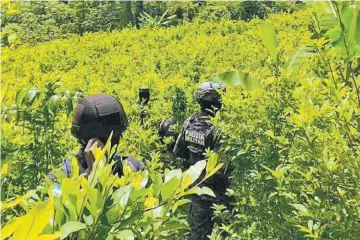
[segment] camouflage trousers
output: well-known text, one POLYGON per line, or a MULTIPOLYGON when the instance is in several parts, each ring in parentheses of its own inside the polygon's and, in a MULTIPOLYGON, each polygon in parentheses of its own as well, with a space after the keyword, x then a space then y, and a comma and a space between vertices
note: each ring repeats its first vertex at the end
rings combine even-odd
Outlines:
POLYGON ((211 207, 214 202, 212 201, 203 200, 198 196, 192 196, 191 201, 189 217, 189 224, 191 229, 190 234, 188 240, 209 240, 208 235, 211 235, 214 223, 213 219, 213 210, 211 207))

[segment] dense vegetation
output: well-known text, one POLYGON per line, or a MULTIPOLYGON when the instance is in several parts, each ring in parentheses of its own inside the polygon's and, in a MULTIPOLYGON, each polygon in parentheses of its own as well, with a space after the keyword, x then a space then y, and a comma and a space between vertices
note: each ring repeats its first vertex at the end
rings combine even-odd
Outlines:
POLYGON ((62 38, 67 38, 75 34, 82 35, 87 32, 92 32, 105 31, 109 32, 120 30, 126 27, 147 28, 165 26, 174 26, 185 22, 202 21, 237 20, 249 20, 255 17, 264 18, 272 13, 281 12, 292 12, 302 8, 303 3, 282 2, 284 3, 268 2, 215 2, 195 1, 180 2, 166 1, 162 2, 142 1, 133 2, 129 1, 68 1, 48 1, 43 2, 29 1, 2 1, 2 19, 1 26, 3 29, 2 40, 2 44, 14 47, 24 43, 32 44, 62 38))
MULTIPOLYGON (((174 239, 187 231, 185 194, 212 194, 209 189, 186 189, 204 168, 211 175, 223 163, 233 165, 235 169, 229 194, 236 198, 234 212, 229 212, 223 205, 215 206, 217 218, 222 219, 223 225, 216 226, 211 239, 222 239, 222 233, 227 231, 229 239, 357 239, 360 234, 360 140, 359 94, 360 74, 360 6, 349 2, 324 3, 315 4, 291 14, 285 13, 273 15, 264 20, 254 19, 248 22, 233 21, 228 18, 201 19, 201 13, 191 22, 185 21, 166 28, 160 26, 144 27, 139 29, 125 28, 120 32, 85 33, 62 40, 55 40, 34 46, 24 45, 14 49, 10 46, 2 49, 2 170, 1 187, 3 236, 10 236, 14 239, 54 239, 67 237, 83 239, 134 239, 174 239), (56 169, 62 188, 62 197, 50 191, 54 185, 45 176, 78 146, 69 131, 72 110, 80 96, 103 91, 118 97, 128 113, 131 123, 119 145, 119 152, 142 159, 148 170, 138 174, 129 172, 121 179, 110 177, 110 166, 105 163, 102 150, 97 151, 97 169, 87 180, 75 172, 71 178, 66 178, 56 169), (173 113, 179 121, 197 109, 192 94, 198 83, 210 79, 232 82, 240 78, 243 84, 235 86, 229 84, 224 99, 224 109, 212 120, 224 133, 225 139, 219 153, 209 153, 208 163, 200 162, 186 172, 178 170, 179 160, 164 152, 157 135, 157 123, 173 113), (137 88, 147 85, 151 90, 151 102, 147 109, 148 117, 143 125, 140 120, 140 110, 137 106, 137 88), (40 216, 42 220, 33 226, 28 223, 40 216), (112 186, 121 186, 117 191, 112 186)), ((221 5, 213 8, 219 11, 221 5)))

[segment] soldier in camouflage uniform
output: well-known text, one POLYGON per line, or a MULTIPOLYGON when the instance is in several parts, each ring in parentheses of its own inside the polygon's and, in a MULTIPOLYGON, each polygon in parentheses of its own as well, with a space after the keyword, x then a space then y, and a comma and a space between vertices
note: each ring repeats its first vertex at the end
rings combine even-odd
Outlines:
MULTIPOLYGON (((77 138, 81 145, 81 150, 76 155, 78 162, 80 175, 82 173, 89 174, 92 168, 93 163, 95 160, 92 151, 95 145, 103 147, 112 131, 113 133, 111 144, 112 146, 117 145, 123 132, 125 131, 128 125, 128 119, 121 103, 114 97, 104 94, 94 94, 86 97, 80 101, 76 107, 72 124, 71 132, 74 137, 77 138)), ((113 167, 113 173, 122 176, 124 163, 130 166, 134 171, 138 171, 144 168, 144 164, 131 157, 126 157, 116 153, 112 156, 110 156, 110 161, 114 161, 116 162, 113 167)), ((70 177, 72 171, 71 162, 68 158, 63 161, 63 169, 62 169, 66 176, 70 177)), ((50 177, 53 178, 53 174, 50 173, 50 177)))
MULTIPOLYGON (((221 109, 222 105, 221 96, 219 90, 225 91, 225 86, 212 82, 204 82, 195 92, 195 98, 201 107, 201 111, 194 114, 185 121, 176 142, 174 149, 174 154, 185 159, 186 168, 194 164, 198 161, 205 159, 205 149, 218 150, 220 145, 221 134, 210 121, 210 117, 213 117, 217 111, 221 109)), ((191 229, 189 240, 201 240, 210 239, 206 236, 211 235, 214 222, 212 221, 213 213, 211 207, 213 203, 222 204, 227 204, 229 200, 225 193, 230 184, 229 177, 229 173, 224 170, 220 171, 202 184, 210 188, 214 191, 216 198, 203 195, 199 196, 195 195, 191 197, 191 206, 189 216, 189 222, 191 229)))

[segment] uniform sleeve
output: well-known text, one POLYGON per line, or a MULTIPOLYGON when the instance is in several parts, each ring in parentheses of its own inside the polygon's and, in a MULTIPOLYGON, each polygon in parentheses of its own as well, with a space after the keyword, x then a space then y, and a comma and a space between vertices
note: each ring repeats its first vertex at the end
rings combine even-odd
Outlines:
POLYGON ((186 120, 184 124, 176 141, 173 152, 175 156, 176 156, 187 159, 189 156, 189 151, 186 146, 185 143, 185 130, 188 124, 188 120, 186 120))

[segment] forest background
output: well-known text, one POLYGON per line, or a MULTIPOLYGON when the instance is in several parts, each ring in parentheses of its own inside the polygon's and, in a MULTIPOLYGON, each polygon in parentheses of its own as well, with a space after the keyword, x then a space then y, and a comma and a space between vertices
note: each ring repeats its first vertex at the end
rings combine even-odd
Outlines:
POLYGON ((215 206, 215 218, 223 220, 215 228, 210 239, 358 239, 360 234, 360 173, 359 142, 360 26, 359 3, 355 2, 210 2, 196 1, 180 2, 126 1, 45 1, 39 2, 1 1, 1 8, 1 160, 1 239, 183 239, 188 230, 186 194, 213 194, 210 189, 189 186, 204 169, 209 177, 221 167, 231 164, 234 168, 231 189, 227 192, 236 198, 235 207, 231 212, 222 205, 215 206), (146 164, 147 170, 141 173, 128 172, 120 179, 112 177, 103 151, 97 150, 97 170, 87 179, 75 172, 70 179, 60 174, 59 165, 65 157, 71 157, 78 146, 69 129, 73 108, 82 96, 103 92, 119 97, 130 119, 130 126, 119 145, 120 152, 137 157, 146 164), (198 84, 207 80, 221 81, 228 84, 223 110, 212 121, 225 135, 220 153, 208 153, 207 165, 203 160, 186 172, 180 171, 181 161, 165 152, 157 134, 158 122, 171 115, 175 116, 178 126, 198 108, 192 96, 198 84), (150 87, 151 103, 145 107, 148 115, 144 124, 138 104, 138 87, 150 87), (46 176, 49 171, 56 172, 62 192, 53 191, 54 185, 46 176))

